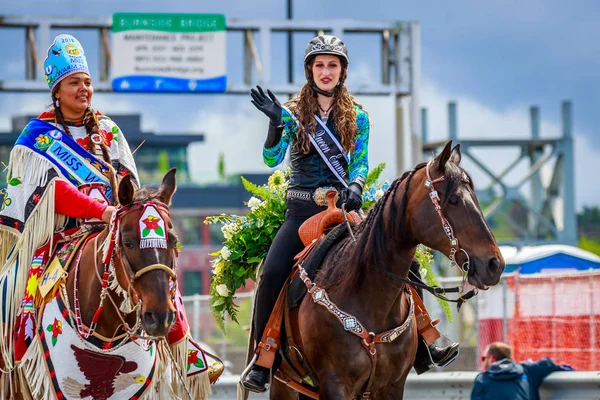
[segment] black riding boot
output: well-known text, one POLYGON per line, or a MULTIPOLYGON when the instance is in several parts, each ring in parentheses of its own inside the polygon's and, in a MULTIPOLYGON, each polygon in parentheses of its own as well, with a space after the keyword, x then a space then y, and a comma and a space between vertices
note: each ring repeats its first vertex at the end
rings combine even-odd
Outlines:
POLYGON ((435 364, 439 367, 443 367, 449 364, 456 359, 459 353, 459 344, 454 342, 449 345, 445 347, 438 347, 433 344, 429 345, 428 348, 432 359, 435 364))
POLYGON ((245 388, 253 392, 262 393, 269 389, 270 381, 270 369, 265 368, 257 365, 254 365, 246 376, 242 383, 245 388))
POLYGON ((413 365, 417 374, 421 374, 426 372, 435 366, 442 367, 446 366, 455 360, 459 353, 459 343, 453 343, 445 347, 438 347, 433 344, 427 346, 419 336, 417 352, 414 365, 413 365))

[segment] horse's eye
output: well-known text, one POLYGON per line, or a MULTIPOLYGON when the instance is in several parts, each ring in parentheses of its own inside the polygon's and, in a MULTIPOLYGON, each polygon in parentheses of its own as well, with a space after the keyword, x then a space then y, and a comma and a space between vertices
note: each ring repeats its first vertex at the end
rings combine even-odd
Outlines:
POLYGON ((126 238, 123 242, 124 246, 128 248, 132 248, 134 247, 132 241, 127 239, 126 238))
POLYGON ((451 195, 449 199, 449 203, 452 205, 458 205, 459 200, 458 196, 454 195, 451 195))

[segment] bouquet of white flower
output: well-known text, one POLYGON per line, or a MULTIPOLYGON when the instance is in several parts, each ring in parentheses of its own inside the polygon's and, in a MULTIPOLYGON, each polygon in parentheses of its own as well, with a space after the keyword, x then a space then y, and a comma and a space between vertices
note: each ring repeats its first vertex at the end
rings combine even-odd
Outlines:
POLYGON ((209 224, 216 223, 222 223, 221 230, 224 236, 223 248, 210 255, 215 257, 213 261, 213 275, 210 288, 210 308, 219 326, 223 329, 225 313, 229 315, 233 321, 237 321, 237 306, 234 302, 236 292, 239 288, 244 287, 248 279, 256 280, 256 271, 259 264, 266 255, 269 247, 284 219, 286 206, 286 195, 288 183, 284 171, 277 170, 269 177, 267 185, 258 186, 241 177, 244 187, 253 195, 247 203, 250 210, 245 216, 223 214, 207 218, 205 223, 209 224))

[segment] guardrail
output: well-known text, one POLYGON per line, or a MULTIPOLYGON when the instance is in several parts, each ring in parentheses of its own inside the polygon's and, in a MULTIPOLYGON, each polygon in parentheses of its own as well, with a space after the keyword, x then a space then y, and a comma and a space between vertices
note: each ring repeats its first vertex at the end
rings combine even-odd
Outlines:
MULTIPOLYGON (((429 373, 419 376, 411 373, 407 380, 405 395, 405 400, 464 400, 469 400, 473 382, 477 374, 476 372, 440 372, 436 373, 429 373)), ((541 400, 600 400, 600 371, 592 372, 556 372, 550 375, 544 382, 540 390, 541 400)), ((235 400, 237 387, 238 376, 223 376, 216 385, 212 386, 213 394, 210 399, 235 400)), ((268 399, 267 395, 250 394, 250 399, 268 399)))

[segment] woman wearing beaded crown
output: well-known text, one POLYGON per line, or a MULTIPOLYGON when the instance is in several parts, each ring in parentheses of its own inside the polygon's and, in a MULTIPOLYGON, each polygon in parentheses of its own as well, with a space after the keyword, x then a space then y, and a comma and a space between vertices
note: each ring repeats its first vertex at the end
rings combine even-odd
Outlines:
MULTIPOLYGON (((0 212, 0 295, 2 299, 0 334, 0 363, 10 370, 25 354, 34 334, 36 305, 41 301, 36 295, 37 284, 45 268, 53 258, 57 241, 76 236, 84 230, 93 229, 93 225, 109 223, 115 209, 113 189, 117 187, 117 179, 129 175, 134 187, 140 187, 137 170, 130 148, 120 128, 110 118, 91 108, 94 90, 83 48, 77 39, 71 35, 60 34, 49 47, 43 70, 51 93, 52 109, 31 120, 19 136, 11 152, 8 173, 8 187, 4 194, 0 212)), ((189 331, 179 292, 175 301, 176 321, 166 339, 172 346, 187 345, 189 331)), ((0 382, 0 388, 6 388, 5 382, 0 382)))
MULTIPOLYGON (((77 39, 70 35, 62 34, 57 36, 49 49, 43 66, 52 99, 52 109, 31 120, 17 139, 11 152, 8 173, 8 184, 0 210, 0 283, 3 303, 1 333, 2 338, 11 337, 19 313, 19 332, 34 319, 34 300, 36 287, 27 283, 29 270, 34 258, 46 266, 54 250, 49 247, 59 232, 66 236, 76 233, 82 226, 109 222, 114 209, 113 189, 116 185, 117 176, 130 175, 135 185, 140 186, 137 170, 129 147, 120 129, 112 120, 91 108, 94 91, 83 48, 77 39)), ((6 365, 10 365, 22 356, 28 344, 26 340, 17 340, 13 348, 10 340, 2 340, 2 355, 6 365)))

